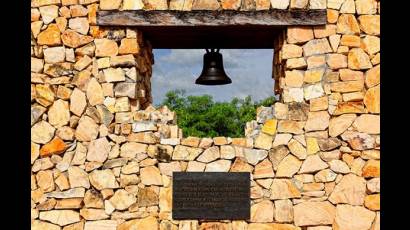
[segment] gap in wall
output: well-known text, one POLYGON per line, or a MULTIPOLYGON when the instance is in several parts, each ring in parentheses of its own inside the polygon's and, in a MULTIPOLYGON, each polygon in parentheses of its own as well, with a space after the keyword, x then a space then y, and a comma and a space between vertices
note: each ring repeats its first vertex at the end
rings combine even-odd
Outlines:
POLYGON ((215 101, 230 101, 235 97, 242 99, 250 95, 253 101, 258 101, 274 95, 274 82, 272 75, 273 49, 221 49, 220 51, 223 56, 224 67, 227 74, 232 80, 232 84, 217 86, 208 86, 196 85, 194 82, 201 72, 203 67, 203 61, 204 49, 153 49, 155 61, 151 81, 153 104, 157 106, 162 102, 167 91, 180 89, 186 91, 186 95, 199 95, 208 94, 212 96, 215 101))

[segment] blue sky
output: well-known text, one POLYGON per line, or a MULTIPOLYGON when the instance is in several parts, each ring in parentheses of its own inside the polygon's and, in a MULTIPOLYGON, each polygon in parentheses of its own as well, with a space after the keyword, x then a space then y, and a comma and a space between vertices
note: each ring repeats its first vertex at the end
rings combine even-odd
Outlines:
POLYGON ((181 89, 185 90, 187 95, 197 95, 208 94, 212 96, 215 101, 229 101, 235 97, 243 98, 249 95, 255 100, 259 100, 273 95, 272 63, 273 53, 273 49, 221 49, 225 70, 228 76, 232 79, 232 83, 228 85, 214 86, 207 86, 197 85, 194 83, 196 79, 200 74, 202 70, 204 49, 154 49, 154 53, 155 63, 153 67, 153 74, 151 80, 152 84, 153 104, 157 105, 163 100, 167 91, 177 89, 181 89))

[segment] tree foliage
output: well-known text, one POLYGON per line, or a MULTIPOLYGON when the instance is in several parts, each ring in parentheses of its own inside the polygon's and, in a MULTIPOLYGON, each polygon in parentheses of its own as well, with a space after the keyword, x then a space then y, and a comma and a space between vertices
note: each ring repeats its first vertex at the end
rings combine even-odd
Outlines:
POLYGON ((229 102, 215 102, 211 95, 191 96, 187 96, 183 90, 175 90, 167 92, 166 97, 161 104, 167 106, 177 114, 177 119, 179 127, 183 130, 184 136, 209 137, 221 136, 238 137, 244 136, 244 129, 246 122, 254 120, 256 115, 256 108, 260 106, 270 106, 275 102, 275 98, 272 96, 258 102, 253 102, 250 96, 245 97, 244 99, 234 98, 229 102))

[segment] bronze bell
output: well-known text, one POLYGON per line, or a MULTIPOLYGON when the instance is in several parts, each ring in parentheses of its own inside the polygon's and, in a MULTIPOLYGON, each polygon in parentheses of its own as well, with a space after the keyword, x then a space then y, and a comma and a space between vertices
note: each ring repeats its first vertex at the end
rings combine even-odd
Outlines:
POLYGON ((228 84, 232 83, 231 79, 227 76, 224 70, 223 65, 223 61, 222 54, 219 53, 219 49, 211 49, 210 52, 207 48, 206 50, 206 54, 204 54, 204 59, 203 57, 204 62, 203 69, 201 75, 196 79, 195 84, 206 85, 221 85, 228 84))

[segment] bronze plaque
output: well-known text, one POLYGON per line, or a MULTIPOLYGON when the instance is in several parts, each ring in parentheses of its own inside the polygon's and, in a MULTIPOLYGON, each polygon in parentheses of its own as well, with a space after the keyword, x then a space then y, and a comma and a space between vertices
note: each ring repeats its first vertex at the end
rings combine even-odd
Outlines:
POLYGON ((189 219, 212 220, 231 220, 235 219, 250 220, 250 172, 244 172, 173 172, 172 201, 172 218, 176 220, 189 219))

